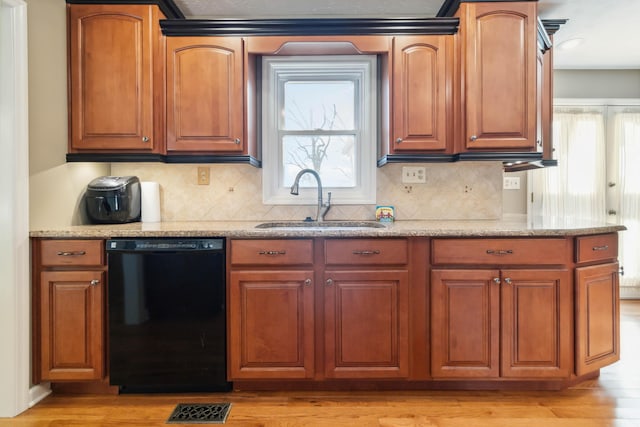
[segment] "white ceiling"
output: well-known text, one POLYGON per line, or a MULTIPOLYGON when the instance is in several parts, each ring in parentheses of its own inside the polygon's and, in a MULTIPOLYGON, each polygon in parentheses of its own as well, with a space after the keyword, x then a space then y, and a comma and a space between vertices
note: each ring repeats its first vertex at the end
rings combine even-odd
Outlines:
MULTIPOLYGON (((539 16, 544 19, 570 19, 555 35, 554 43, 556 47, 562 42, 571 38, 583 38, 582 44, 571 50, 554 49, 555 68, 570 69, 640 69, 640 0, 539 0, 539 16)), ((187 18, 269 18, 338 17, 379 17, 383 16, 404 17, 423 16, 430 17, 435 16, 444 0, 277 0, 173 0, 187 18)))

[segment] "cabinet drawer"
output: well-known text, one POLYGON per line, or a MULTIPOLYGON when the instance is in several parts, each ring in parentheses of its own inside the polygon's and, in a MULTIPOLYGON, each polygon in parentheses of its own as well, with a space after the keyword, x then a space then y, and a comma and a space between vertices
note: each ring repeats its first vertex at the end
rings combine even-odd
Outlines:
POLYGON ((408 245, 406 239, 330 239, 325 242, 325 264, 330 265, 391 265, 406 264, 408 261, 408 245))
POLYGON ((311 239, 295 240, 275 240, 233 240, 231 243, 231 261, 232 265, 309 265, 313 263, 313 245, 311 239))
POLYGON ((105 262, 103 246, 104 248, 104 240, 40 240, 40 252, 41 264, 45 267, 68 266, 103 266, 105 262))
POLYGON ((577 263, 582 263, 596 261, 617 259, 618 253, 618 237, 617 233, 578 237, 576 239, 576 252, 575 257, 577 263))
POLYGON ((458 265, 467 264, 514 265, 525 264, 535 264, 558 265, 568 263, 570 255, 567 250, 569 241, 565 239, 543 239, 528 238, 524 239, 437 239, 433 240, 432 254, 433 264, 454 264, 458 265))

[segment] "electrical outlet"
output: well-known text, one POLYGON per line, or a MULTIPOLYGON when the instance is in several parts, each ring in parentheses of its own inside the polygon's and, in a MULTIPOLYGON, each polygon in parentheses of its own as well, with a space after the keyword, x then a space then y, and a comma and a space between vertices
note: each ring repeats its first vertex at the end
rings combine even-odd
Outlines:
POLYGON ((197 181, 198 185, 209 185, 210 183, 210 168, 208 167, 198 167, 197 170, 197 181))
POLYGON ((520 188, 520 177, 505 177, 507 176, 503 177, 503 189, 508 190, 519 190, 520 188))
POLYGON ((410 167, 406 166, 402 168, 402 183, 426 183, 426 167, 410 167))

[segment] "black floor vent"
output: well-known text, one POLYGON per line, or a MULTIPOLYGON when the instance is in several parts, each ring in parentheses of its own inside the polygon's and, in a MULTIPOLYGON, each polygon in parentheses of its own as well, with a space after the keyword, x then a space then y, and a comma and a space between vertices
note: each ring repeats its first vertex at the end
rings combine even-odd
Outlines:
POLYGON ((190 403, 182 403, 177 405, 173 412, 166 423, 197 424, 224 424, 231 408, 231 403, 196 404, 190 403))

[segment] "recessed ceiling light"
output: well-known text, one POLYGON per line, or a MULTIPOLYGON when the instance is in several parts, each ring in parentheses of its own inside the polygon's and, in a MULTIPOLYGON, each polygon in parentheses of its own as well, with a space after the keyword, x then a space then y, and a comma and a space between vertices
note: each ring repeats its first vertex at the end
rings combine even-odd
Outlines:
POLYGON ((557 49, 564 50, 568 50, 573 49, 578 46, 584 42, 584 38, 572 38, 561 42, 557 45, 557 49))

